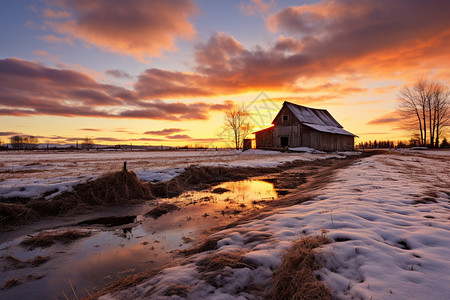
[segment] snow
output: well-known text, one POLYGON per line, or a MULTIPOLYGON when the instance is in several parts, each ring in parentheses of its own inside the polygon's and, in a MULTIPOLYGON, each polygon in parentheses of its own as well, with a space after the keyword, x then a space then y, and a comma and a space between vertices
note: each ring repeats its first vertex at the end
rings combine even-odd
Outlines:
POLYGON ((215 287, 203 278, 197 267, 200 261, 206 259, 211 251, 198 254, 188 258, 183 264, 166 269, 146 282, 114 295, 106 295, 101 299, 140 299, 149 298, 166 299, 165 293, 172 284, 188 284, 191 288, 186 299, 254 299, 244 289, 253 284, 268 287, 274 271, 280 263, 283 252, 290 247, 292 242, 306 235, 320 235, 324 230, 331 239, 341 241, 328 244, 318 251, 317 258, 323 267, 316 272, 331 290, 336 299, 447 299, 450 292, 448 281, 450 274, 450 225, 448 218, 450 211, 450 183, 448 172, 450 165, 448 160, 402 155, 379 155, 362 159, 345 169, 338 171, 333 181, 317 192, 317 196, 310 201, 280 210, 271 216, 213 234, 210 238, 219 237, 218 248, 214 253, 244 253, 243 261, 252 264, 254 268, 225 268, 215 278, 215 287), (420 203, 413 202, 431 194, 436 202, 420 203), (259 241, 245 242, 259 234, 268 237, 259 241))
POLYGON ((336 134, 347 135, 356 137, 357 136, 347 131, 342 128, 338 127, 321 125, 304 123, 304 125, 321 132, 336 134))
POLYGON ((307 161, 340 156, 336 154, 315 155, 304 153, 283 153, 276 151, 269 151, 252 149, 247 151, 235 150, 167 151, 127 151, 64 152, 7 152, 0 154, 0 197, 6 198, 17 197, 34 198, 42 196, 44 193, 57 190, 50 197, 71 189, 74 185, 88 181, 108 172, 120 171, 123 167, 123 161, 127 162, 128 170, 134 171, 141 180, 150 182, 167 181, 175 177, 190 165, 209 166, 242 167, 275 167, 284 163, 299 160, 307 161))

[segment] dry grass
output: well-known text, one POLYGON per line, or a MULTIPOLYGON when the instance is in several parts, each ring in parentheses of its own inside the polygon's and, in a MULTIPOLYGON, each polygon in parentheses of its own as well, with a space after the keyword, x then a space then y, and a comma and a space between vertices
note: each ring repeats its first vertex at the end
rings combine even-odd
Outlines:
POLYGON ((59 232, 46 232, 44 231, 32 237, 23 240, 19 245, 28 246, 31 250, 38 247, 43 248, 49 247, 57 242, 64 243, 68 243, 77 239, 90 236, 91 234, 90 232, 71 230, 67 231, 59 232))
POLYGON ((23 204, 3 203, 0 202, 0 227, 3 227, 9 225, 15 224, 19 222, 28 222, 36 220, 39 218, 39 214, 35 211, 27 207, 23 204))
POLYGON ((156 219, 163 215, 176 210, 181 209, 176 205, 168 203, 162 203, 154 208, 150 211, 145 214, 146 217, 151 217, 155 219, 156 219))
POLYGON ((202 279, 214 286, 218 288, 218 284, 216 281, 217 275, 226 276, 227 272, 224 268, 228 267, 232 269, 246 268, 253 269, 257 266, 250 262, 245 260, 244 255, 248 252, 241 250, 243 251, 234 251, 217 253, 213 253, 209 255, 205 258, 197 262, 197 267, 202 279))
POLYGON ((207 239, 198 245, 195 246, 181 251, 180 252, 188 256, 189 255, 191 255, 203 252, 217 249, 217 243, 219 240, 219 238, 209 238, 207 239))
POLYGON ((8 264, 4 266, 4 270, 18 269, 28 267, 36 267, 50 260, 50 256, 38 256, 34 258, 24 261, 16 257, 8 255, 4 257, 8 264))
POLYGON ((28 223, 43 217, 52 216, 58 216, 74 210, 100 206, 104 207, 139 202, 143 200, 154 199, 148 184, 141 182, 133 172, 122 171, 114 173, 106 174, 97 179, 74 186, 72 191, 63 193, 49 200, 44 198, 21 201, 21 203, 7 203, 6 201, 0 202, 0 228, 3 227, 28 223))
POLYGON ((283 260, 280 266, 273 275, 273 288, 267 296, 268 299, 278 299, 282 300, 287 299, 331 299, 330 292, 323 282, 318 281, 312 272, 319 268, 315 259, 315 249, 331 241, 324 236, 317 236, 315 237, 305 237, 297 241, 289 251, 284 255, 283 260))
POLYGON ((178 296, 184 298, 186 298, 188 294, 188 291, 193 288, 192 287, 188 285, 177 284, 171 285, 165 293, 165 296, 178 296))
POLYGON ((17 278, 13 278, 6 281, 2 288, 0 290, 8 289, 21 284, 25 281, 38 280, 44 277, 46 275, 38 275, 28 274, 30 275, 25 275, 17 278))

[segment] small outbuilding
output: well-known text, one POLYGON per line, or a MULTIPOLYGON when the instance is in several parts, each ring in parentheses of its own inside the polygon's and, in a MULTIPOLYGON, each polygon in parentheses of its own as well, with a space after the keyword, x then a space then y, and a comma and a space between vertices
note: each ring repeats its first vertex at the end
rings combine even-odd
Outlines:
POLYGON ((354 138, 357 136, 345 130, 331 115, 327 110, 310 108, 285 101, 281 109, 275 118, 272 123, 274 126, 255 132, 256 144, 256 149, 274 149, 278 150, 282 149, 304 147, 312 148, 323 151, 348 151, 354 149, 354 138))

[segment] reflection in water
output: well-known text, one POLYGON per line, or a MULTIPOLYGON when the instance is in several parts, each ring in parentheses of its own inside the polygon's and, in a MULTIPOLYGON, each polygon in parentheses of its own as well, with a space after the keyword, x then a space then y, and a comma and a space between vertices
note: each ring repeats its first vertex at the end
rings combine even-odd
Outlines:
POLYGON ((93 293, 99 287, 103 287, 125 276, 161 266, 172 261, 176 252, 192 246, 202 232, 210 227, 232 220, 244 210, 259 209, 258 202, 278 199, 272 183, 253 180, 246 180, 237 182, 227 182, 203 191, 186 192, 178 197, 170 199, 160 199, 160 202, 174 203, 182 209, 163 215, 157 219, 142 217, 148 211, 143 211, 137 216, 138 226, 132 227, 128 224, 115 229, 100 228, 96 225, 78 225, 93 231, 92 236, 67 244, 56 244, 52 247, 30 251, 18 245, 24 237, 0 244, 0 269, 8 263, 4 258, 9 255, 25 260, 38 256, 51 256, 50 260, 41 266, 10 270, 1 274, 0 281, 1 287, 10 278, 25 278, 29 274, 39 275, 46 274, 41 280, 24 280, 20 286, 0 291, 0 299, 44 299, 55 298, 64 299, 63 290, 67 295, 71 290, 69 280, 75 286, 78 297, 86 295, 86 289, 93 293))

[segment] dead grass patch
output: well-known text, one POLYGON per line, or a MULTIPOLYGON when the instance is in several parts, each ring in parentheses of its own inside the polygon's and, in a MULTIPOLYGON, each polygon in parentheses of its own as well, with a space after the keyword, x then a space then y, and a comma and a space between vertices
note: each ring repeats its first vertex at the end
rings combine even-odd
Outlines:
POLYGON ((315 259, 315 249, 331 241, 325 236, 318 236, 312 237, 308 236, 301 239, 294 243, 293 247, 284 255, 281 265, 275 272, 273 276, 273 285, 272 289, 267 296, 268 299, 327 299, 331 299, 331 295, 329 290, 324 283, 317 280, 313 272, 319 268, 315 259))
POLYGON ((16 257, 9 255, 4 257, 8 264, 4 266, 4 270, 8 270, 17 269, 28 267, 36 267, 47 262, 49 259, 50 261, 50 256, 38 256, 34 258, 24 261, 16 257))
POLYGON ((128 204, 150 199, 154 199, 149 186, 139 180, 134 172, 121 171, 114 173, 106 174, 97 179, 74 186, 72 191, 65 192, 50 199, 41 198, 37 199, 26 199, 19 203, 10 203, 4 199, 0 203, 0 227, 29 223, 43 217, 52 216, 58 216, 74 210, 100 206, 104 207, 109 206, 128 204))
POLYGON ((217 253, 213 253, 205 258, 197 262, 197 267, 202 279, 214 286, 217 287, 216 279, 218 275, 226 275, 224 269, 226 266, 232 269, 245 268, 253 269, 257 266, 251 262, 245 261, 244 256, 247 252, 242 250, 238 251, 234 251, 217 253))
POLYGON ((32 237, 23 240, 19 245, 28 246, 31 250, 38 247, 43 248, 49 247, 57 242, 62 243, 68 243, 81 238, 90 236, 92 234, 86 231, 68 230, 70 231, 56 232, 46 232, 44 231, 32 237))
POLYGON ((167 296, 178 296, 184 298, 186 298, 188 294, 188 291, 193 288, 192 287, 188 285, 176 284, 172 285, 171 285, 165 293, 164 295, 167 296))
POLYGON ((39 214, 34 210, 27 207, 23 204, 3 203, 0 202, 0 225, 1 227, 15 224, 21 222, 28 222, 36 220, 39 218, 39 214))
POLYGON ((162 203, 154 208, 150 211, 145 214, 146 217, 151 217, 154 219, 156 219, 163 215, 176 210, 181 209, 177 205, 168 203, 162 203))
POLYGON ((221 239, 217 238, 209 238, 194 247, 193 247, 180 251, 180 253, 182 253, 186 255, 186 256, 195 254, 203 252, 217 249, 217 242, 221 239))
POLYGON ((45 275, 46 274, 41 275, 37 275, 29 274, 30 275, 26 275, 16 278, 14 278, 7 280, 1 289, 1 290, 8 289, 21 284, 25 281, 38 280, 44 277, 45 275))

